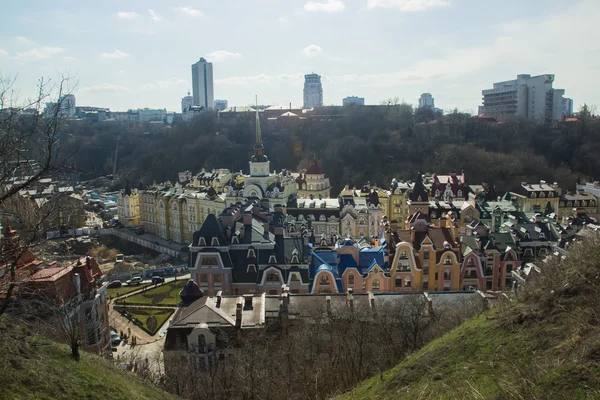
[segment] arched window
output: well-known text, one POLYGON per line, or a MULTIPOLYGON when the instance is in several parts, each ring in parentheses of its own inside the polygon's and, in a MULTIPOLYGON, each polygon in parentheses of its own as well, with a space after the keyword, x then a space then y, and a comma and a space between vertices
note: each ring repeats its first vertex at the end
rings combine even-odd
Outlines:
POLYGON ((404 250, 400 251, 400 253, 399 258, 402 259, 408 259, 408 252, 405 250, 404 250))
POLYGON ((206 338, 204 334, 200 334, 198 337, 198 345, 201 351, 203 351, 203 350, 206 345, 206 338))
POLYGON ((457 197, 460 198, 462 197, 462 192, 463 191, 459 190, 457 192, 457 197))
POLYGON ((450 256, 447 256, 444 261, 444 265, 450 265, 452 264, 452 260, 450 256))
POLYGON ((178 203, 173 203, 173 211, 176 212, 177 212, 178 209, 177 204, 178 203))
POLYGON ((440 197, 441 193, 439 189, 438 188, 435 192, 435 197, 438 198, 440 197))
POLYGON ((322 274, 319 281, 320 285, 329 285, 329 278, 326 274, 322 274))
POLYGON ((411 288, 411 279, 408 277, 406 277, 405 280, 405 287, 409 288, 410 286, 411 288))
POLYGON ((354 285, 354 274, 350 274, 348 277, 348 285, 354 285))
POLYGON ((532 198, 536 198, 536 193, 534 192, 532 192, 531 196, 532 198))
POLYGON ((267 281, 270 282, 279 282, 279 275, 277 272, 271 271, 273 272, 269 272, 267 276, 267 281))
POLYGON ((375 291, 379 291, 380 289, 380 283, 378 279, 374 279, 372 283, 372 290, 375 291))
POLYGON ((544 198, 545 197, 545 193, 543 192, 541 192, 539 196, 540 198, 544 198))
POLYGON ((468 268, 469 267, 473 267, 475 266, 475 262, 473 258, 470 258, 467 263, 468 268))

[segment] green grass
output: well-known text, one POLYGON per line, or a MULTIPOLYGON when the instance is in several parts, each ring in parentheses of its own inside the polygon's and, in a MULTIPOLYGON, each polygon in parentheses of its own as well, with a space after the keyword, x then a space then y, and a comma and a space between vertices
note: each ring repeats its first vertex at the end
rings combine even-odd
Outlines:
POLYGON ((107 296, 111 296, 114 300, 118 295, 120 296, 142 288, 142 285, 135 286, 131 286, 123 285, 122 287, 118 288, 108 288, 107 291, 107 296))
MULTIPOLYGON (((600 399, 600 365, 591 360, 580 357, 581 349, 572 346, 560 347, 571 340, 570 328, 558 329, 554 324, 508 330, 498 322, 496 312, 492 311, 468 321, 454 330, 429 344, 397 366, 383 374, 365 381, 352 391, 341 396, 338 400, 371 399, 533 399, 600 399)), ((600 347, 596 341, 596 352, 600 347)))
POLYGON ((82 351, 80 362, 74 361, 70 355, 70 350, 67 346, 57 344, 41 336, 35 334, 22 326, 17 326, 7 318, 1 318, 0 323, 0 381, 2 385, 0 392, 0 399, 53 399, 74 399, 105 400, 109 399, 158 400, 174 399, 177 398, 140 379, 132 373, 123 371, 112 365, 109 361, 82 351))
POLYGON ((162 326, 171 315, 174 311, 173 309, 159 308, 155 309, 149 308, 140 308, 128 307, 127 310, 132 318, 137 318, 143 323, 140 327, 145 331, 151 335, 154 335, 162 326), (147 320, 150 315, 154 316, 156 320, 156 328, 152 330, 147 325, 147 320))
POLYGON ((172 281, 160 286, 132 296, 119 301, 119 304, 128 305, 152 305, 173 306, 177 306, 180 302, 179 293, 187 282, 184 280, 180 280, 176 281, 172 281))

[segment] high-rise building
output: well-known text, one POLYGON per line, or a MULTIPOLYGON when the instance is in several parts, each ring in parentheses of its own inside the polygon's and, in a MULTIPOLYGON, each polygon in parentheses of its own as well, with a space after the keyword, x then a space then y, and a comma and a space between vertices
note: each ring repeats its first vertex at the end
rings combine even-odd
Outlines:
POLYGON ((562 118, 563 112, 563 100, 564 90, 552 88, 555 76, 551 73, 532 77, 528 74, 521 74, 514 80, 494 83, 493 89, 482 90, 483 104, 479 109, 479 114, 495 118, 501 120, 512 117, 523 117, 539 123, 547 123, 552 120, 562 118))
POLYGON ((420 96, 419 101, 419 108, 425 108, 425 107, 434 109, 435 107, 434 103, 434 99, 430 93, 424 93, 420 96))
POLYGON ((226 100, 220 100, 218 99, 214 101, 214 107, 216 110, 223 111, 228 108, 228 101, 226 100))
POLYGON ((319 107, 323 105, 323 92, 321 80, 321 76, 313 73, 305 75, 304 92, 304 108, 310 108, 319 107))
POLYGON ((74 94, 68 94, 60 97, 58 101, 59 109, 59 113, 61 117, 74 117, 76 113, 76 100, 74 94))
POLYGON ((350 96, 343 99, 343 106, 354 105, 360 105, 364 106, 364 98, 355 96, 350 96))
POLYGON ((212 63, 208 62, 204 58, 200 58, 199 62, 192 64, 193 106, 200 106, 206 108, 212 108, 214 101, 213 72, 212 63))
POLYGON ((182 114, 192 106, 194 105, 193 100, 193 96, 191 96, 189 90, 187 96, 183 97, 181 102, 182 114))
POLYGON ((573 100, 570 98, 563 98, 563 116, 568 117, 572 116, 573 114, 573 100))

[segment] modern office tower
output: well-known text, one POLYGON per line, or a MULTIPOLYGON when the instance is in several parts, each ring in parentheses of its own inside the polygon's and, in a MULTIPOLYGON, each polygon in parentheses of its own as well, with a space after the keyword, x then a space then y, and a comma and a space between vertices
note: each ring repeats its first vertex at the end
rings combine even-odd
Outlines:
POLYGON ((206 108, 212 108, 214 101, 213 72, 213 68, 212 63, 208 62, 204 58, 200 58, 199 62, 192 64, 193 106, 200 106, 206 108))
POLYGON ((321 76, 313 73, 305 75, 304 92, 304 108, 310 108, 319 107, 323 105, 323 92, 321 80, 321 76))

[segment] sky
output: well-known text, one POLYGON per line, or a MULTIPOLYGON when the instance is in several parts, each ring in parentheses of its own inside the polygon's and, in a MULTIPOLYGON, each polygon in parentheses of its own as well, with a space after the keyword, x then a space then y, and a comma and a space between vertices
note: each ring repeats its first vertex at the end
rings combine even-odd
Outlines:
POLYGON ((191 65, 201 57, 213 62, 215 99, 227 99, 230 105, 250 105, 257 94, 261 104, 302 106, 303 75, 312 72, 322 75, 325 105, 340 105, 344 97, 353 95, 365 98, 366 104, 378 104, 392 97, 414 105, 422 92, 430 92, 435 99, 436 107, 476 113, 481 100, 481 89, 492 88, 492 83, 516 78, 517 74, 556 74, 554 87, 564 89, 577 108, 583 103, 600 106, 600 80, 593 77, 600 72, 600 45, 597 38, 600 9, 597 0, 313 0, 108 0, 102 1, 31 0, 4 4, 0 18, 0 75, 17 79, 14 86, 22 100, 35 96, 37 81, 43 77, 57 83, 61 75, 70 77, 78 105, 108 107, 114 111, 145 107, 181 111, 181 99, 191 87, 191 65))

